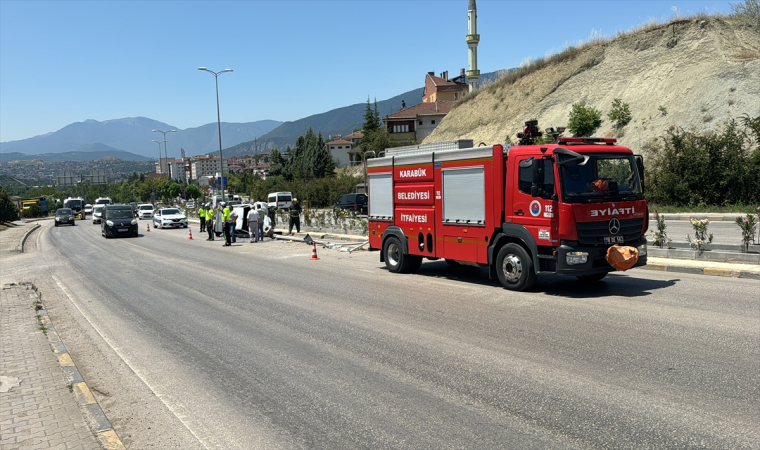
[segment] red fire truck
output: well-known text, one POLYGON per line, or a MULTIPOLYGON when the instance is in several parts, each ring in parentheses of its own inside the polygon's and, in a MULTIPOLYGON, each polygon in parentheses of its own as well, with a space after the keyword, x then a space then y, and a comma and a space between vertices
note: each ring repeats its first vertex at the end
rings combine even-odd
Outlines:
POLYGON ((648 208, 643 196, 643 160, 628 148, 616 145, 616 140, 607 138, 563 138, 558 130, 546 129, 555 136, 556 144, 533 145, 534 138, 541 135, 534 120, 527 123, 519 145, 504 147, 500 145, 473 147, 471 142, 458 141, 388 149, 385 156, 367 160, 369 200, 369 246, 381 251, 380 258, 391 272, 410 273, 417 271, 423 259, 445 259, 451 266, 472 265, 489 268, 489 278, 498 278, 504 287, 511 290, 526 290, 532 287, 540 273, 555 273, 575 276, 586 282, 599 281, 614 269, 606 260, 607 248, 616 244, 638 248, 638 267, 646 264, 646 232, 648 228, 648 208))

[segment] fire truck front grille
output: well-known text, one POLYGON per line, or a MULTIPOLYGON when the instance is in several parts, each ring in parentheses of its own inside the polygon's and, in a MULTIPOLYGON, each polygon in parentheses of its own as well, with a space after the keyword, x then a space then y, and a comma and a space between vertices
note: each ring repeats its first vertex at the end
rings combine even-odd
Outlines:
POLYGON ((643 218, 625 219, 620 220, 621 230, 615 236, 609 231, 609 220, 605 221, 589 222, 579 222, 577 225, 579 243, 586 245, 609 245, 604 243, 604 237, 619 236, 623 236, 625 242, 634 241, 640 239, 643 222, 643 218))

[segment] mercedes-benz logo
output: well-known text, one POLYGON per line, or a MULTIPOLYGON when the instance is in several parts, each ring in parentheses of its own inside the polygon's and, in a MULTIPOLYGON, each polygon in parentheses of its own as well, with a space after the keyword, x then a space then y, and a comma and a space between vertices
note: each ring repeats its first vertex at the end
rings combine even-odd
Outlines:
POLYGON ((614 235, 618 233, 620 230, 620 221, 616 218, 612 218, 609 223, 609 229, 610 233, 614 235))

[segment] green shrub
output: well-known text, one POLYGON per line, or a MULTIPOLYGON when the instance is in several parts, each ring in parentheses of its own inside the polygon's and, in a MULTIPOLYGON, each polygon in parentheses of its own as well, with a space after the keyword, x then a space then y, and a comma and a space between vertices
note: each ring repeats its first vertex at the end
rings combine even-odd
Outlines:
POLYGON ((760 120, 747 116, 738 123, 734 120, 728 121, 721 132, 696 133, 673 127, 655 143, 647 144, 648 153, 646 195, 649 201, 655 204, 690 207, 702 207, 712 205, 760 204, 760 146, 756 143, 760 134, 760 120))
POLYGON ((16 206, 10 199, 7 193, 4 188, 0 187, 0 222, 10 222, 18 219, 18 210, 16 206))
POLYGON ((601 126, 602 122, 600 111, 590 106, 586 106, 586 102, 582 101, 572 105, 572 108, 567 126, 567 129, 572 132, 576 136, 589 136, 597 129, 601 126))
POLYGON ((756 0, 745 0, 744 3, 732 4, 730 5, 735 16, 742 18, 750 22, 760 26, 760 1, 756 0))
POLYGON ((21 214, 21 218, 34 218, 41 217, 43 214, 41 207, 37 204, 34 204, 29 207, 22 209, 21 214))
POLYGON ((618 98, 613 100, 612 104, 612 108, 606 117, 611 121, 615 123, 614 128, 619 129, 623 127, 629 123, 632 118, 632 115, 629 108, 629 104, 623 102, 618 98))

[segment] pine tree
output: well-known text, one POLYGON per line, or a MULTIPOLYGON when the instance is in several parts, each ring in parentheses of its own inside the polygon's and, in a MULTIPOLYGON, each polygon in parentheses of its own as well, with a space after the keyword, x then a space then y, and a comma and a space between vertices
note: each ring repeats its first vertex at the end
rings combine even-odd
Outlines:
POLYGON ((379 114, 377 110, 377 104, 375 99, 375 105, 374 112, 371 107, 369 97, 368 98, 365 110, 364 119, 363 130, 365 133, 371 132, 379 128, 379 114))

